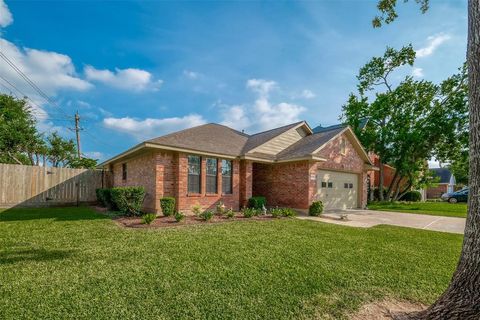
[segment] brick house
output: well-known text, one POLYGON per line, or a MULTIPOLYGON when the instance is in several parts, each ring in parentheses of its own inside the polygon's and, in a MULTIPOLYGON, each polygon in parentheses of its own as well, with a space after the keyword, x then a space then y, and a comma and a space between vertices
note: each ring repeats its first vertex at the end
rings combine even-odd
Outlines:
POLYGON ((440 198, 442 194, 446 193, 450 193, 455 191, 456 182, 455 177, 448 169, 444 168, 434 168, 430 169, 434 177, 438 179, 438 182, 431 186, 427 188, 427 199, 435 199, 440 198))
POLYGON ((199 204, 203 209, 214 208, 220 200, 228 207, 237 210, 246 205, 249 198, 253 195, 261 195, 266 197, 269 206, 286 206, 298 209, 307 209, 313 200, 322 200, 327 209, 364 208, 367 201, 367 172, 374 168, 370 159, 350 127, 340 127, 315 133, 304 120, 296 123, 251 135, 246 134, 222 125, 211 123, 176 132, 143 142, 103 163, 99 167, 112 172, 112 186, 145 186, 146 192, 144 211, 160 212, 159 200, 165 196, 176 197, 176 210, 190 213, 193 206, 199 204))

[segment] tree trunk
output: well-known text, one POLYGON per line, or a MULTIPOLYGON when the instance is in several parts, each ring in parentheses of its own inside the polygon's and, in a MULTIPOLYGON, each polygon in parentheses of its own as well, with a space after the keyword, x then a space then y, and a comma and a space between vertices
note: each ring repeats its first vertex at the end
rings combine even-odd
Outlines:
POLYGON ((379 157, 379 185, 378 189, 379 193, 379 199, 380 201, 384 201, 383 187, 384 181, 384 168, 383 163, 381 157, 379 157))
POLYGON ((448 288, 438 300, 424 312, 416 316, 425 319, 480 319, 480 193, 480 71, 480 0, 468 0, 468 43, 467 56, 469 83, 469 125, 470 135, 469 150, 470 154, 469 175, 469 183, 470 187, 467 219, 461 256, 455 272, 448 288))
POLYGON ((395 170, 395 174, 389 186, 387 193, 387 200, 392 200, 395 189, 396 190, 395 188, 397 185, 398 172, 399 171, 395 170))

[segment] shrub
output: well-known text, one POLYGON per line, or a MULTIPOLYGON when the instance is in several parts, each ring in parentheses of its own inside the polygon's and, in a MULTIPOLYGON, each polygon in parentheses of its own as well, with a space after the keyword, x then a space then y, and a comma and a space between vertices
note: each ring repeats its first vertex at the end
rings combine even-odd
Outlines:
POLYGON ((203 212, 198 216, 203 220, 206 221, 208 221, 212 219, 214 215, 213 211, 207 210, 203 212))
POLYGON ((406 193, 400 198, 400 200, 405 201, 417 202, 421 200, 421 193, 418 191, 410 191, 406 193))
MULTIPOLYGON (((373 190, 374 196, 374 201, 379 201, 380 199, 380 193, 378 188, 376 188, 373 190)), ((384 199, 386 199, 387 193, 387 191, 385 187, 383 190, 384 199)))
POLYGON ((235 215, 234 211, 232 209, 228 209, 226 213, 227 218, 233 218, 235 215))
POLYGON ((266 199, 264 196, 255 196, 248 199, 248 206, 249 208, 262 209, 265 205, 265 208, 267 204, 266 199))
POLYGON ((176 212, 174 216, 176 221, 179 222, 181 222, 183 219, 184 221, 185 215, 181 212, 176 212))
POLYGON ((166 216, 170 216, 174 214, 175 212, 175 202, 176 202, 175 198, 171 197, 165 197, 160 199, 160 203, 163 215, 166 216))
POLYGON ((278 208, 274 208, 270 210, 270 214, 271 214, 273 218, 279 218, 282 214, 282 209, 280 209, 277 207, 278 208))
POLYGON ((112 201, 111 193, 111 189, 109 188, 98 188, 97 190, 96 188, 96 193, 97 199, 101 206, 108 208, 114 211, 118 211, 118 209, 112 201))
POLYGON ((313 201, 309 208, 309 215, 312 216, 319 216, 323 211, 324 207, 322 202, 320 201, 313 201))
POLYGON ((225 212, 225 205, 221 201, 217 203, 216 208, 216 213, 219 215, 223 215, 225 212))
POLYGON ((200 215, 202 211, 202 209, 200 205, 199 204, 195 204, 197 205, 192 206, 192 211, 197 217, 200 216, 200 215))
POLYGON ((290 208, 282 208, 281 211, 282 216, 287 217, 295 217, 297 215, 296 211, 290 208))
POLYGON ((254 216, 256 216, 260 214, 260 210, 253 208, 246 208, 243 210, 243 214, 245 218, 250 218, 254 216))
POLYGON ((116 187, 111 189, 111 198, 113 203, 119 210, 127 215, 131 215, 138 216, 141 214, 141 209, 144 199, 145 195, 145 191, 144 187, 139 186, 137 187, 116 187))
POLYGON ((150 225, 156 218, 156 214, 154 213, 147 213, 142 216, 142 223, 150 225))

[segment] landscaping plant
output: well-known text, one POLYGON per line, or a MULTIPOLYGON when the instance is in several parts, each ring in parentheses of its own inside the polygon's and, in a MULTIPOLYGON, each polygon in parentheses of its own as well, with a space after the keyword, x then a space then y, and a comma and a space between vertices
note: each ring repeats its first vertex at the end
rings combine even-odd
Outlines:
POLYGON ((267 205, 266 198, 263 196, 255 196, 248 199, 248 208, 263 209, 261 208, 267 205))
POLYGON ((404 194, 400 199, 402 201, 418 202, 421 201, 421 194, 420 192, 415 190, 416 191, 410 191, 404 194))
POLYGON ((221 200, 216 206, 216 211, 217 215, 223 215, 225 212, 225 206, 221 200))
POLYGON ((213 218, 214 214, 213 211, 207 210, 203 212, 198 216, 203 220, 205 221, 209 221, 213 218))
POLYGON ((165 197, 161 199, 160 198, 160 203, 163 215, 166 216, 170 216, 174 214, 175 212, 175 202, 176 202, 175 198, 171 197, 165 197))
POLYGON ((150 225, 156 218, 156 214, 154 213, 147 213, 142 216, 142 223, 150 225))
POLYGON ((192 206, 192 211, 197 217, 200 216, 200 215, 202 211, 202 209, 200 205, 198 204, 192 206))
POLYGON ((270 214, 271 214, 273 218, 280 218, 278 217, 282 216, 282 209, 279 208, 278 207, 270 209, 270 214))
POLYGON ((323 211, 324 207, 322 201, 313 201, 309 208, 309 215, 312 216, 319 216, 323 211))
POLYGON ((294 210, 290 208, 282 208, 281 211, 282 216, 287 217, 295 217, 297 215, 295 210, 294 210))
POLYGON ((235 214, 234 212, 231 208, 227 210, 226 214, 227 218, 232 218, 236 215, 235 214))
POLYGON ((110 189, 106 188, 100 188, 96 189, 96 196, 99 203, 104 207, 109 207, 111 204, 111 200, 110 189))
POLYGON ((179 222, 181 222, 183 219, 184 221, 185 215, 181 212, 176 212, 174 216, 176 221, 179 222))
POLYGON ((260 210, 253 208, 244 208, 243 213, 244 217, 247 218, 251 218, 251 217, 259 215, 260 210))
POLYGON ((132 216, 139 216, 141 213, 141 209, 144 199, 145 195, 145 191, 144 187, 138 186, 136 187, 116 187, 111 189, 111 197, 112 201, 120 211, 127 215, 132 216))

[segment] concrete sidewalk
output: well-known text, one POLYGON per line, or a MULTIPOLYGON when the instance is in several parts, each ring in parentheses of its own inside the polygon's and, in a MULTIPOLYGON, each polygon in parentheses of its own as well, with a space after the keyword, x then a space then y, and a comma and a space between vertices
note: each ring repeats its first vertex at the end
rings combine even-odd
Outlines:
POLYGON ((466 218, 460 218, 437 216, 414 214, 395 212, 376 211, 370 210, 355 210, 347 210, 331 212, 326 212, 320 217, 313 217, 305 215, 298 216, 299 219, 318 221, 354 227, 362 227, 367 228, 382 224, 428 230, 447 232, 452 233, 463 234, 465 226, 466 218), (340 219, 342 215, 347 215, 347 220, 340 219))

